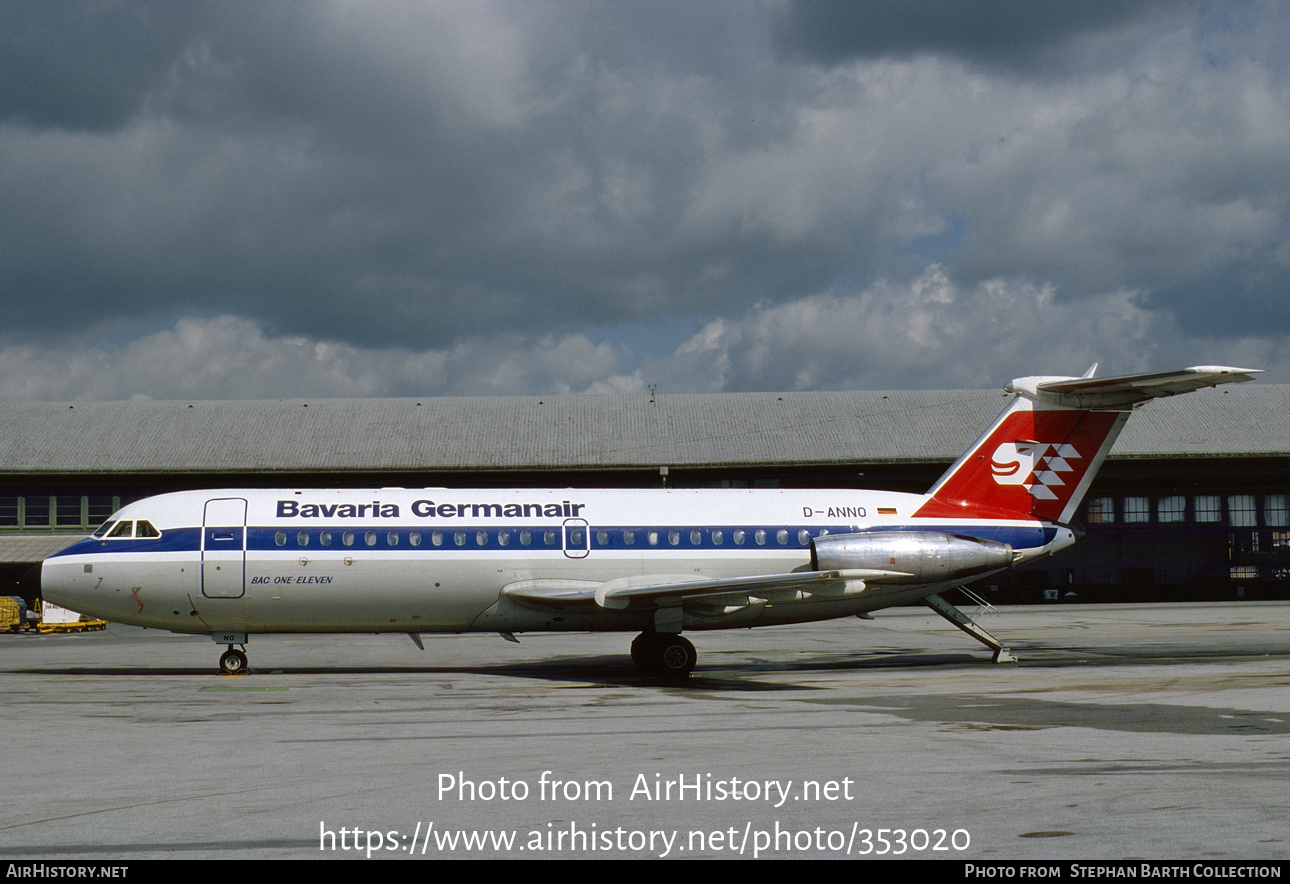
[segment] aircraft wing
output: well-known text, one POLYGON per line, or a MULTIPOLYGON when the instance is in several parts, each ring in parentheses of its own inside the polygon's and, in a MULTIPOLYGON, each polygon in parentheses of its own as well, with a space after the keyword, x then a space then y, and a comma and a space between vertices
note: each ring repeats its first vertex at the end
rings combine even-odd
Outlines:
POLYGON ((715 579, 697 579, 692 575, 644 575, 619 578, 602 583, 572 580, 525 580, 504 587, 504 593, 516 602, 536 607, 556 608, 593 602, 602 608, 622 609, 691 602, 709 604, 745 599, 750 596, 762 598, 794 592, 833 595, 854 594, 864 589, 867 584, 907 579, 913 575, 901 572, 866 569, 846 569, 715 579))

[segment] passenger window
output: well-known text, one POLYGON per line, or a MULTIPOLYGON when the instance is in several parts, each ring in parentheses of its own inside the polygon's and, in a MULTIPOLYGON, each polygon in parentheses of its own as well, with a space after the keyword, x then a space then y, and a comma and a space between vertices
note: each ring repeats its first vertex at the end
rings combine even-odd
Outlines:
POLYGON ((498 533, 498 542, 500 546, 505 547, 509 545, 510 537, 510 532, 506 530, 500 530, 498 533))
POLYGON ((410 532, 409 539, 410 545, 414 547, 418 547, 421 545, 422 539, 420 532, 416 531, 410 532))
POLYGON ((679 538, 680 540, 679 532, 675 530, 671 530, 668 534, 668 541, 670 545, 675 546, 679 544, 679 538))
POLYGON ((766 544, 767 535, 764 529, 757 529, 754 535, 754 538, 758 546, 766 544))
POLYGON ((657 531, 649 531, 648 534, 648 541, 649 545, 654 546, 658 545, 659 539, 659 535, 657 531))
POLYGON ((352 531, 345 531, 342 535, 342 541, 344 546, 352 546, 354 542, 354 535, 352 531))
POLYGON ((364 537, 364 541, 367 546, 371 547, 375 546, 377 539, 376 531, 367 531, 364 537))
POLYGON ((439 531, 434 531, 431 536, 431 542, 436 547, 442 546, 444 537, 443 532, 439 531))
POLYGON ((778 545, 786 545, 788 541, 788 531, 785 529, 781 529, 777 531, 776 538, 778 545))
POLYGON ((464 546, 466 538, 466 535, 464 531, 456 531, 454 534, 454 544, 459 547, 464 546))
POLYGON ((297 537, 298 546, 304 547, 309 545, 309 536, 307 531, 299 531, 297 537))
POLYGON ((387 542, 388 546, 393 547, 398 546, 399 538, 397 531, 390 531, 387 535, 387 542))
POLYGON ((281 530, 275 533, 275 544, 280 547, 285 546, 287 539, 286 532, 281 530))
POLYGON ((625 530, 623 533, 623 540, 625 545, 630 546, 634 545, 635 532, 632 530, 625 530))
POLYGON ((321 546, 330 546, 333 538, 331 532, 327 531, 322 531, 319 538, 321 546))
POLYGON ((520 539, 521 545, 526 547, 531 545, 532 535, 529 530, 522 530, 520 533, 520 539))
POLYGON ((548 546, 553 546, 556 541, 556 532, 552 530, 547 530, 544 535, 544 543, 548 546))
POLYGON ((738 529, 733 532, 733 537, 734 543, 738 546, 744 545, 746 537, 745 533, 742 529, 738 529))
POLYGON ((596 536, 598 546, 607 546, 609 543, 609 536, 607 531, 603 530, 598 530, 596 536))
POLYGON ((477 546, 483 547, 488 545, 488 535, 487 531, 481 530, 476 532, 476 540, 477 546))

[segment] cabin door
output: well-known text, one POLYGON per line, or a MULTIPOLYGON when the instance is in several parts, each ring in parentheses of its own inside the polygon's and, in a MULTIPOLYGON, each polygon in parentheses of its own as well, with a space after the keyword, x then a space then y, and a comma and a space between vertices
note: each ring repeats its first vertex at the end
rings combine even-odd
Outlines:
POLYGON ((245 591, 246 530, 247 501, 241 497, 207 500, 204 509, 201 545, 202 567, 202 595, 209 598, 241 598, 245 591))

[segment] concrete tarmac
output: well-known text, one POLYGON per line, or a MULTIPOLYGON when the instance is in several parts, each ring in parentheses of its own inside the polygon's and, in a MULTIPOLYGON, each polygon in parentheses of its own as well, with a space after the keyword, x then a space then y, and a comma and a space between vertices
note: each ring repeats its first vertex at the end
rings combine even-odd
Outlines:
POLYGON ((989 652, 926 609, 901 609, 860 620, 692 635, 700 662, 690 682, 675 686, 638 673, 626 657, 630 635, 524 635, 519 646, 495 636, 426 636, 422 652, 405 636, 253 636, 248 646, 252 672, 236 678, 214 674, 221 648, 207 639, 122 627, 82 635, 0 636, 4 800, 0 805, 0 859, 284 858, 797 857, 1252 860, 1290 858, 1290 603, 1013 607, 980 618, 1020 658, 1016 664, 991 664, 989 652))

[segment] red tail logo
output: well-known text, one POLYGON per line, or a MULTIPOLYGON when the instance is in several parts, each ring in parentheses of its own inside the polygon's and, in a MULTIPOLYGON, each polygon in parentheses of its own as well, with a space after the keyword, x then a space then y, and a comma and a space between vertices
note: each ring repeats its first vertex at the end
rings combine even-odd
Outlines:
POLYGON ((1032 409, 1025 406, 1011 410, 939 481, 916 516, 942 518, 1037 518, 1055 521, 1068 521, 1091 477, 1091 470, 1102 461, 1124 419, 1122 413, 1032 409))

